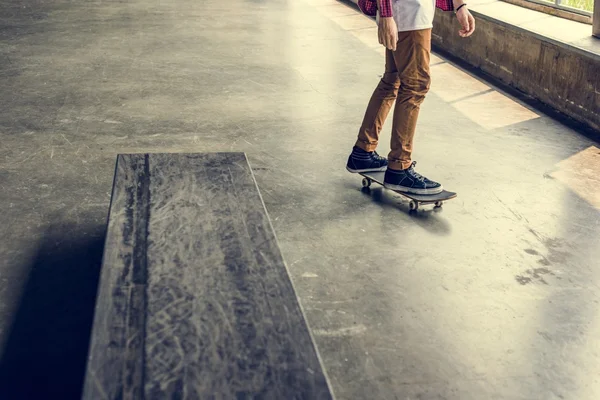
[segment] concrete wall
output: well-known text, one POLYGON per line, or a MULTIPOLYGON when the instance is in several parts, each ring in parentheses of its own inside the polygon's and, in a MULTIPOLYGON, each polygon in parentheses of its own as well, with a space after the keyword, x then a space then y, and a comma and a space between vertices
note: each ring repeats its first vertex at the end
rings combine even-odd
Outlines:
POLYGON ((454 13, 445 13, 437 11, 434 26, 434 44, 453 55, 482 70, 492 76, 584 124, 600 132, 600 56, 591 54, 581 50, 554 42, 533 33, 474 12, 477 23, 477 32, 471 38, 463 39, 457 35, 458 27, 454 13))

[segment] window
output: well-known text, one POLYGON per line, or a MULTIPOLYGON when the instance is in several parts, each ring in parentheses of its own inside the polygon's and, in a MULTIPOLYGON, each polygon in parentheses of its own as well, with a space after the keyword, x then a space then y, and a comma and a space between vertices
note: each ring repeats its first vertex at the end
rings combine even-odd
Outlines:
POLYGON ((594 4, 594 0, 527 0, 527 1, 544 5, 549 5, 561 9, 574 12, 580 14, 591 16, 593 11, 594 4))

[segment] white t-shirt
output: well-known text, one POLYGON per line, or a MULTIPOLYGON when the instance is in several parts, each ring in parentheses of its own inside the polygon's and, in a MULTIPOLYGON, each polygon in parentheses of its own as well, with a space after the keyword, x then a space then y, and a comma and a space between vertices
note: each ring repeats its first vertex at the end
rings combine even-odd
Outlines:
POLYGON ((395 20, 399 32, 426 29, 432 28, 435 11, 435 0, 392 0, 392 6, 395 20))

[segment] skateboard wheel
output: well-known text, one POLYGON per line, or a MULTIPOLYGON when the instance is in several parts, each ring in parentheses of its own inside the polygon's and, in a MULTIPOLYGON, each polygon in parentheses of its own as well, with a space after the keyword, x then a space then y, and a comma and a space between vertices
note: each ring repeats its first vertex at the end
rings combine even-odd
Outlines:
POLYGON ((418 203, 414 201, 411 200, 409 204, 409 207, 411 211, 414 211, 418 209, 418 203))
POLYGON ((362 186, 366 188, 367 188, 371 186, 371 180, 367 178, 363 178, 362 182, 362 186))
POLYGON ((439 208, 440 207, 442 207, 443 203, 442 201, 437 201, 435 204, 435 206, 439 208))

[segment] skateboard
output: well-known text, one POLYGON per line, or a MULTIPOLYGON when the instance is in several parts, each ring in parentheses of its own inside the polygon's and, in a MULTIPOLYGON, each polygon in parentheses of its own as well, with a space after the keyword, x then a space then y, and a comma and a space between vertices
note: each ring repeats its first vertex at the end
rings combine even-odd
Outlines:
MULTIPOLYGON (((409 206, 411 211, 414 211, 418 209, 421 204, 434 204, 435 209, 436 208, 442 207, 443 203, 448 200, 453 199, 457 197, 457 193, 444 190, 441 193, 432 195, 422 195, 393 190, 391 190, 409 199, 410 201, 409 206)), ((362 184, 364 188, 369 188, 373 181, 383 186, 385 172, 364 172, 359 174, 363 177, 362 184)))

